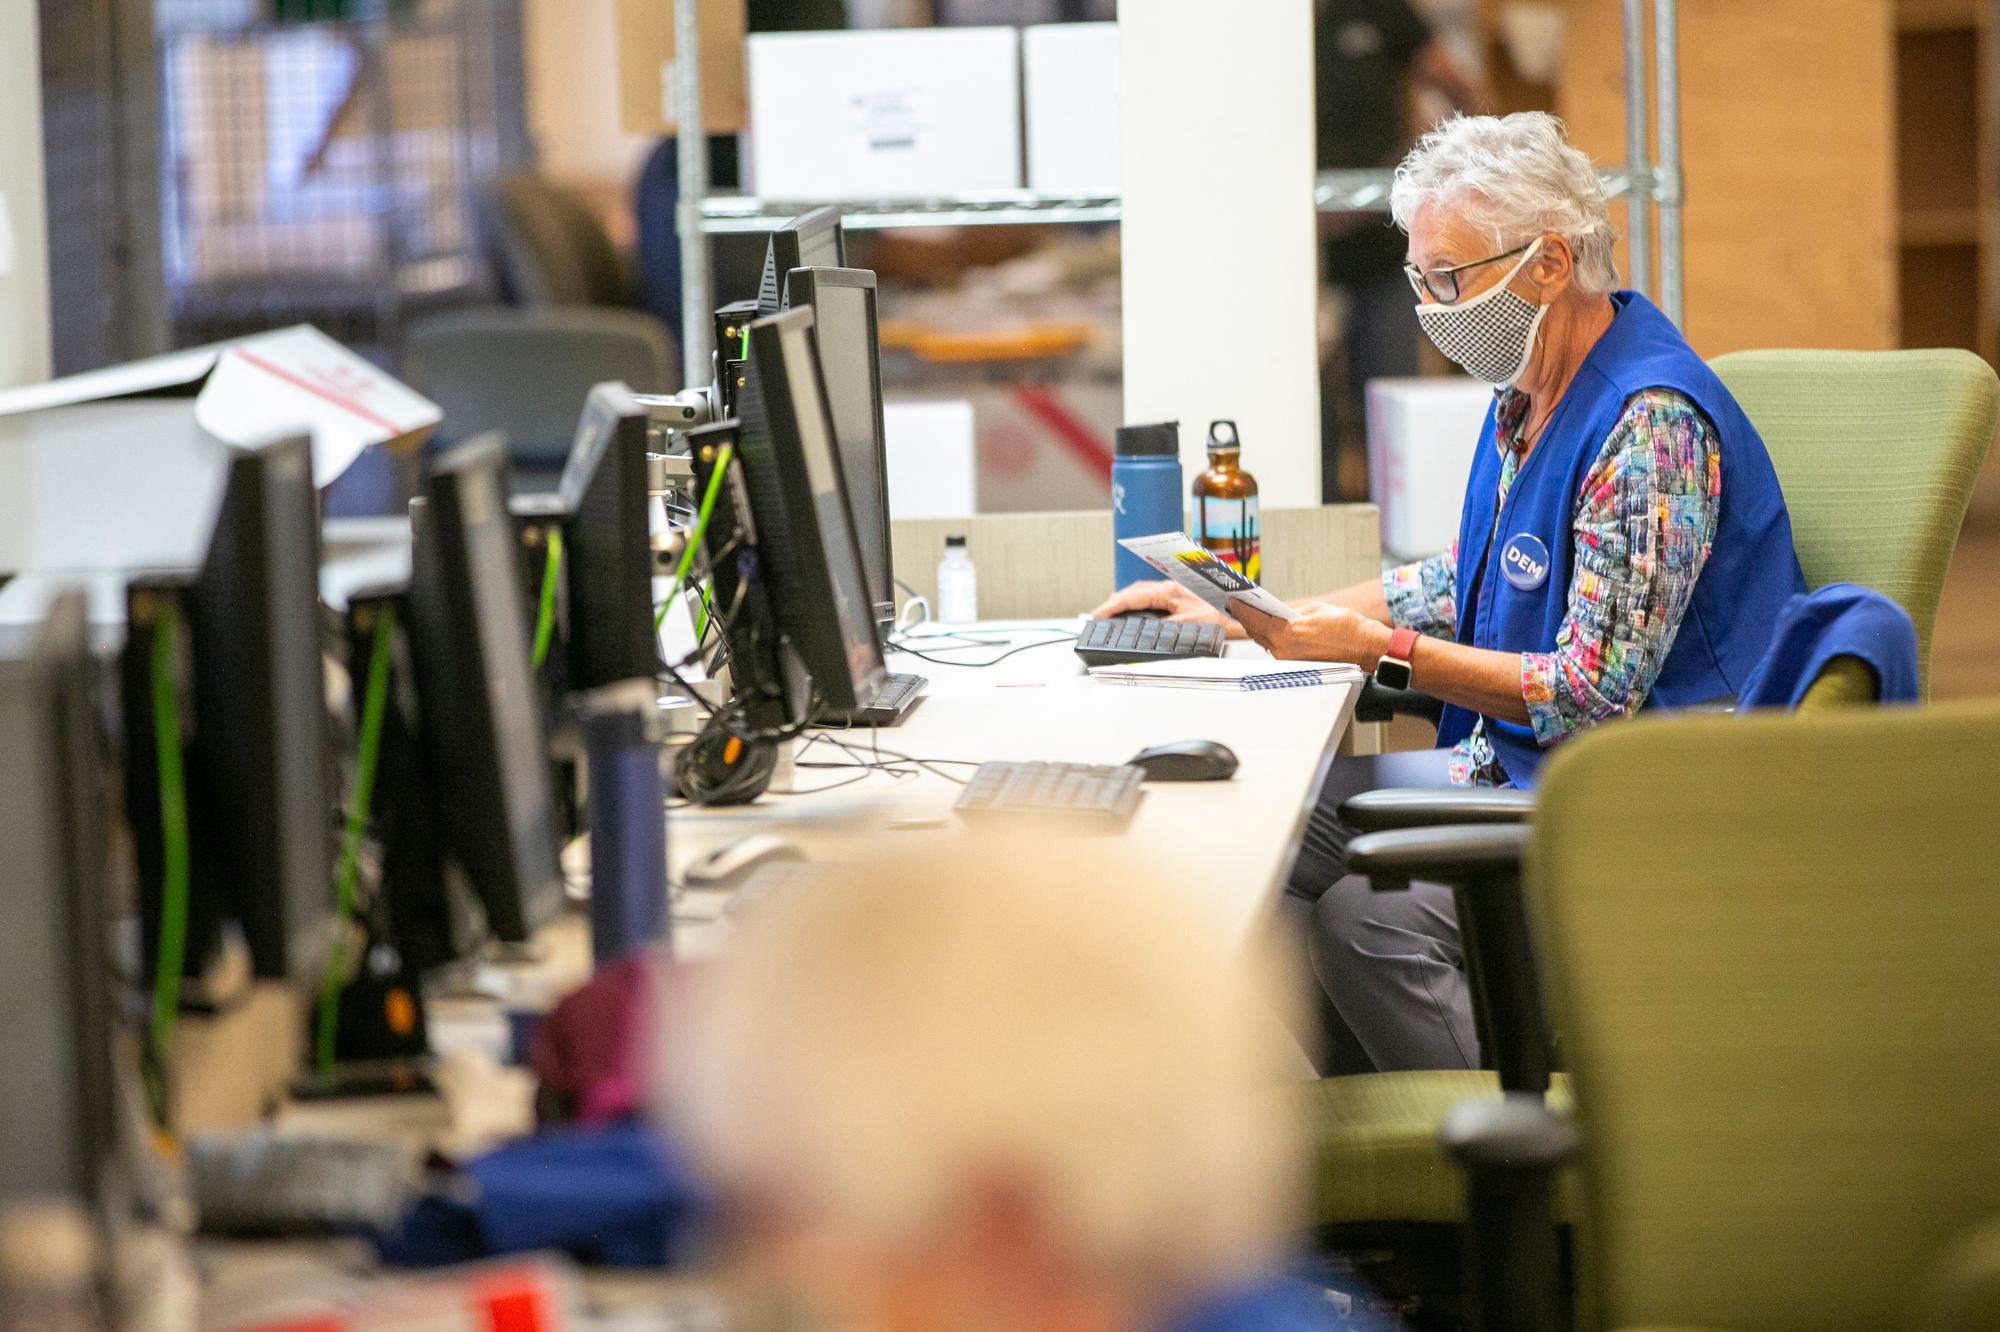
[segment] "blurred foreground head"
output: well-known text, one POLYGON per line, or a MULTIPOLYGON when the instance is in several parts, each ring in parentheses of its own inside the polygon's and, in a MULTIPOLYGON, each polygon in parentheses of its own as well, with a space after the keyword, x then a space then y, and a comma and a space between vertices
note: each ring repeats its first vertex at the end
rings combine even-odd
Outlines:
POLYGON ((1129 855, 1101 858, 1063 838, 1059 857, 998 843, 974 857, 867 867, 781 895, 753 914, 694 1005, 675 1080, 684 1136, 733 1207, 740 1254, 802 1295, 830 1323, 886 1329, 1109 1329, 1154 1326, 1174 1306, 1258 1273, 1293 1220, 1292 1187, 1301 1177, 1293 1129, 1278 1095, 1284 1046, 1270 978, 1192 903, 1176 897, 1129 855))

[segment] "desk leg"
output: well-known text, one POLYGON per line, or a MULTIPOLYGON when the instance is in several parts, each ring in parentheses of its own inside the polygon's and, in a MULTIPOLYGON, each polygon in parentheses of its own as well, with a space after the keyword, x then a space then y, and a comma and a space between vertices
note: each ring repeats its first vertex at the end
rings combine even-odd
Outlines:
POLYGON ((1353 722, 1346 729, 1335 752, 1341 757, 1378 755, 1384 752, 1385 726, 1380 723, 1353 722))

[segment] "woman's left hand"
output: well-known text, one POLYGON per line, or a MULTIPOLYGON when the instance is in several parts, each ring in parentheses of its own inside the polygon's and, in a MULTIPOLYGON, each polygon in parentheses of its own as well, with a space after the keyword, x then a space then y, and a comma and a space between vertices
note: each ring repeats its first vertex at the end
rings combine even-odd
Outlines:
POLYGON ((1354 663, 1372 671, 1389 644, 1390 628, 1352 610, 1323 603, 1312 603, 1300 608, 1297 619, 1284 620, 1237 602, 1230 609, 1250 637, 1279 659, 1354 663))

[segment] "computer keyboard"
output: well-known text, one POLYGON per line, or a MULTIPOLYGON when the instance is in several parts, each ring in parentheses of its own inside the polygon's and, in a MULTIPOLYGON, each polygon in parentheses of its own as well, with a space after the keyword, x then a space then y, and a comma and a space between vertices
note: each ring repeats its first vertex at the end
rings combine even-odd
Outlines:
POLYGON ((850 711, 822 709, 816 719, 823 724, 857 726, 890 726, 900 721, 916 703, 928 686, 927 677, 905 673, 892 673, 885 676, 880 687, 860 708, 850 711))
POLYGON ((204 1233, 238 1235, 300 1235, 392 1228, 398 1222, 421 1184, 417 1158, 400 1144, 328 1138, 284 1136, 268 1131, 251 1131, 240 1134, 199 1136, 189 1141, 186 1162, 188 1181, 204 1233))
POLYGON ((957 814, 968 819, 1019 814, 1051 816, 1108 828, 1121 826, 1130 818, 1140 798, 1144 771, 1131 765, 1107 766, 1072 763, 993 761, 981 765, 954 806, 957 814))
POLYGON ((1222 655, 1225 634, 1221 626, 1206 623, 1174 622, 1147 616, 1127 616, 1087 622, 1074 650, 1087 666, 1101 666, 1222 655))
POLYGON ((768 863, 755 869, 730 896, 723 908, 725 917, 734 918, 753 910, 785 893, 824 884, 831 876, 834 866, 826 862, 793 862, 768 863))

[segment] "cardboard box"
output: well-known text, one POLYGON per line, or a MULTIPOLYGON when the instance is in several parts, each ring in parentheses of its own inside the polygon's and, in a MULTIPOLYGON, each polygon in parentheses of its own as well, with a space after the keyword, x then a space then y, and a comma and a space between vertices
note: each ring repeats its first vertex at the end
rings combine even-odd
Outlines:
MULTIPOLYGON (((663 136, 677 133, 675 0, 617 0, 616 21, 621 128, 624 133, 663 136)), ((746 16, 744 0, 699 0, 703 128, 708 133, 737 133, 747 124, 744 54, 746 16)))
POLYGON ((754 35, 748 40, 753 191, 766 198, 799 201, 911 197, 1020 188, 1021 180, 1019 37, 1011 27, 754 35))
POLYGON ((1380 510, 1381 540, 1385 552, 1404 560, 1422 558, 1448 550, 1457 537, 1466 487, 1481 428, 1494 400, 1492 387, 1463 377, 1375 379, 1366 384, 1366 423, 1372 499, 1380 510))
POLYGON ((1037 191, 1116 194, 1120 185, 1119 41, 1117 23, 1057 24, 1029 28, 1022 34, 1028 186, 1037 191))
POLYGON ((315 485, 324 487, 339 476, 367 446, 381 445, 402 453, 419 447, 441 420, 440 408, 316 329, 300 326, 73 376, 0 395, 0 417, 98 401, 194 397, 196 422, 210 435, 228 444, 255 445, 290 432, 311 431, 315 485))
POLYGON ((975 413, 970 401, 894 401, 883 404, 890 512, 898 519, 956 518, 977 511, 977 463, 975 413))

